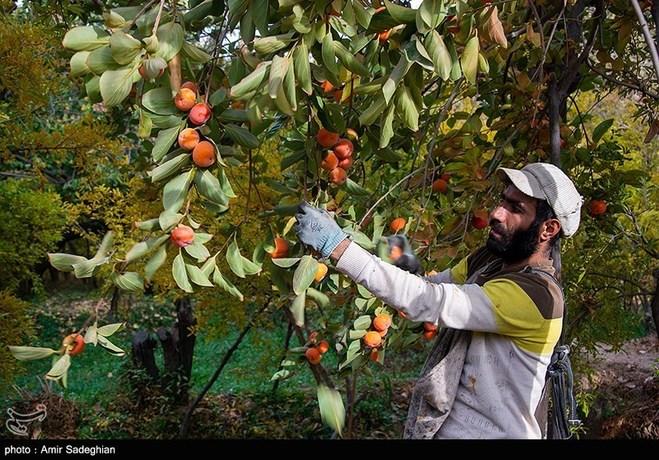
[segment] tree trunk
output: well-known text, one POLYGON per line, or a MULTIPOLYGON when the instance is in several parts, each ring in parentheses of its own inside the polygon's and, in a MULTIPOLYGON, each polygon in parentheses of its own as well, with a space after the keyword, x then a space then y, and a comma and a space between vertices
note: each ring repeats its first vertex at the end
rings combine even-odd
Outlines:
POLYGON ((651 311, 656 333, 659 338, 659 269, 656 269, 653 274, 655 281, 655 290, 652 301, 651 306, 651 311))
POLYGON ((142 330, 133 334, 132 341, 132 356, 135 367, 144 369, 151 378, 155 380, 158 379, 159 371, 155 361, 155 348, 157 344, 156 340, 151 337, 146 331, 142 330))

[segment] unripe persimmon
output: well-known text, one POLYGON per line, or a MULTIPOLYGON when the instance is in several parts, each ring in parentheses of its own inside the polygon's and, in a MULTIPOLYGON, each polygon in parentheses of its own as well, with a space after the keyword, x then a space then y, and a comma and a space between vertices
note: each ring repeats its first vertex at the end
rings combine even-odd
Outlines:
POLYGON ((210 108, 207 104, 203 103, 198 103, 193 106, 190 110, 188 117, 190 122, 195 125, 201 125, 207 122, 210 118, 212 113, 210 108))
POLYGON ((289 245, 286 239, 279 237, 274 238, 274 243, 275 247, 274 250, 270 252, 271 258, 275 259, 278 258, 282 258, 287 256, 289 248, 289 245))
POLYGON ((373 328, 378 331, 383 331, 389 328, 392 323, 392 319, 390 315, 386 314, 377 315, 373 321, 373 328))
POLYGON ((333 132, 329 131, 324 128, 320 128, 316 136, 317 141, 322 147, 327 148, 331 148, 339 141, 339 137, 338 133, 333 132))
POLYGON ((171 235, 171 239, 174 244, 180 248, 188 246, 194 241, 195 237, 194 231, 191 227, 181 224, 172 230, 171 235))
POLYGON ((178 143, 180 147, 188 151, 192 150, 199 144, 200 138, 198 131, 192 128, 186 128, 181 131, 178 136, 178 143))
POLYGON ((328 266, 323 263, 319 263, 315 275, 314 280, 317 282, 321 282, 324 278, 326 275, 328 271, 328 266))
POLYGON ((84 337, 82 335, 73 333, 65 337, 62 343, 65 348, 65 351, 68 355, 73 356, 77 355, 83 352, 85 345, 84 337))
POLYGON ((334 146, 333 150, 338 159, 342 160, 352 156, 354 149, 352 142, 348 139, 340 138, 334 146))
POLYGON ((312 348, 308 348, 305 353, 305 355, 307 359, 311 364, 315 365, 319 364, 322 358, 321 352, 316 348, 314 347, 312 348))
POLYGON ((188 88, 180 88, 176 95, 174 99, 175 106, 180 110, 186 112, 191 110, 195 106, 196 102, 196 93, 188 88))
POLYGON ((380 346, 382 342, 382 338, 379 332, 375 331, 368 331, 363 337, 363 341, 366 346, 371 348, 375 348, 380 346))
POLYGON ((329 178, 331 182, 337 185, 340 185, 346 182, 347 178, 346 172, 343 168, 339 167, 332 169, 329 174, 329 178))
POLYGON ((192 159, 195 165, 199 167, 204 168, 208 167, 214 164, 216 160, 216 154, 214 145, 208 141, 200 141, 194 148, 192 152, 192 159))
POLYGON ((392 220, 389 227, 392 232, 396 233, 404 228, 406 224, 407 223, 405 218, 399 217, 392 220))
POLYGON ((321 168, 327 171, 331 171, 337 167, 339 163, 338 159, 332 150, 328 151, 325 157, 322 161, 321 164, 321 168))

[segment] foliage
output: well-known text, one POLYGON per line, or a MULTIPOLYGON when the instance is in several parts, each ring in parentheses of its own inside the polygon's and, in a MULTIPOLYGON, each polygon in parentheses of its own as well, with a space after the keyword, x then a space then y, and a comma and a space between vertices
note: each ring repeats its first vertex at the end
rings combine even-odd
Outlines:
POLYGON ((34 320, 28 310, 30 304, 17 298, 5 289, 0 292, 0 317, 2 317, 3 326, 0 331, 0 390, 5 393, 10 384, 14 382, 17 374, 25 369, 11 355, 7 346, 10 344, 28 344, 34 337, 34 320))
MULTIPOLYGON (((63 208, 60 196, 48 188, 41 188, 36 181, 8 179, 0 182, 0 201, 4 204, 0 210, 0 231, 4 235, 0 245, 0 288, 16 291, 22 283, 23 288, 30 286, 37 290, 41 289, 39 274, 35 272, 37 265, 45 261, 45 253, 53 251, 61 237, 69 217, 63 208)), ((28 292, 32 289, 23 289, 28 292)))

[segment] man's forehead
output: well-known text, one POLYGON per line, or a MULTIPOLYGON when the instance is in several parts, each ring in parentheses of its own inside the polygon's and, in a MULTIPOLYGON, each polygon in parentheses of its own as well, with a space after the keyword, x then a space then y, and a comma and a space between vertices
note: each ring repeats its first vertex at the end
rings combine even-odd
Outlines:
POLYGON ((503 191, 503 195, 508 199, 518 202, 525 203, 531 205, 535 205, 536 199, 527 195, 522 192, 513 184, 509 183, 503 191))

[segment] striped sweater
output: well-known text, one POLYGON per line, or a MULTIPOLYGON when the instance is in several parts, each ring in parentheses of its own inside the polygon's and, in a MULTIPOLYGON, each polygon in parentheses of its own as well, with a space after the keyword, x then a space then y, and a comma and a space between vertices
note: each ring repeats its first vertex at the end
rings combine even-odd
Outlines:
MULTIPOLYGON (((461 373, 456 396, 448 417, 434 437, 439 438, 541 438, 541 431, 534 414, 540 400, 547 368, 554 347, 559 339, 562 325, 563 297, 559 287, 545 276, 526 266, 511 267, 502 271, 502 261, 494 256, 485 248, 481 248, 461 261, 454 267, 431 277, 423 278, 407 273, 373 255, 351 242, 337 263, 337 269, 365 287, 384 302, 405 313, 410 320, 429 322, 453 329, 473 331, 461 373)), ((549 264, 534 268, 553 275, 553 267, 549 264)))

